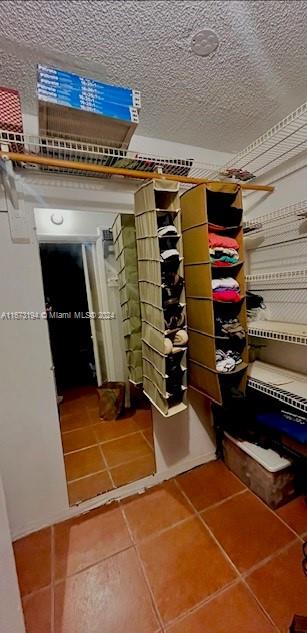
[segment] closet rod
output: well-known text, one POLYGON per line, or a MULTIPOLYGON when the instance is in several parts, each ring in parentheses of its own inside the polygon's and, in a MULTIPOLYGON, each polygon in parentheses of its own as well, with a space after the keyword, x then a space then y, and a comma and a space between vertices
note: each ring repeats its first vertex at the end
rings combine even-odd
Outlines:
MULTIPOLYGON (((0 151, 0 158, 8 159, 15 162, 21 162, 73 170, 93 172, 112 175, 126 176, 126 177, 146 180, 157 179, 162 179, 173 180, 181 183, 190 184, 207 184, 218 181, 207 179, 180 176, 160 173, 126 169, 80 162, 45 157, 28 154, 0 151)), ((269 185, 250 184, 242 183, 240 187, 246 190, 266 191, 270 192, 274 192, 274 187, 269 185)))

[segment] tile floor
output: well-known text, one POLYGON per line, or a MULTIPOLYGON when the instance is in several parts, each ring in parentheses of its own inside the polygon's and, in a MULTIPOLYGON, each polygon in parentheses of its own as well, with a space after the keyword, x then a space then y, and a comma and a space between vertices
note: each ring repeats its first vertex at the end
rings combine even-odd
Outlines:
POLYGON ((303 534, 307 535, 307 509, 302 498, 293 501, 276 512, 269 509, 218 461, 193 470, 141 494, 93 511, 82 516, 39 531, 13 543, 27 629, 27 633, 286 633, 294 613, 307 615, 307 580, 301 567, 303 534))
POLYGON ((151 409, 137 409, 131 415, 128 411, 125 417, 115 421, 105 422, 100 420, 98 412, 98 401, 95 389, 91 387, 68 392, 64 397, 64 402, 60 406, 60 419, 65 466, 70 506, 92 498, 99 494, 155 473, 155 463, 153 445, 152 422, 151 409))

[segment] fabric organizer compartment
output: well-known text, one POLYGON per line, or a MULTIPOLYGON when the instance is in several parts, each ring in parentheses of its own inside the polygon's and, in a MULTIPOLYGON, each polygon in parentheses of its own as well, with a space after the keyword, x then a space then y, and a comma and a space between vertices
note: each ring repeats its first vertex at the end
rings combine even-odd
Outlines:
POLYGON ((234 384, 244 391, 246 382, 247 352, 245 293, 244 256, 242 233, 242 195, 239 185, 230 183, 213 183, 209 185, 199 185, 181 195, 183 237, 188 329, 189 337, 189 384, 218 404, 223 404, 224 384, 234 384), (216 331, 215 316, 221 312, 228 315, 228 319, 234 318, 233 331, 238 330, 239 351, 232 345, 231 336, 225 336, 222 345, 216 331), (230 277, 235 288, 233 299, 237 302, 220 302, 213 299, 213 285, 220 286, 219 280, 227 279, 225 286, 229 283, 230 277), (211 261, 209 245, 222 249, 232 249, 230 256, 234 259, 231 266, 215 266, 215 261, 211 261), (221 373, 216 369, 218 350, 227 357, 226 366, 233 367, 232 371, 221 373), (208 224, 208 211, 210 207, 210 223, 222 229, 220 233, 215 232, 212 240, 212 232, 208 224), (229 217, 229 223, 227 227, 220 226, 221 218, 229 217), (192 240, 197 231, 207 239, 199 240, 192 240), (189 253, 194 244, 193 255, 189 253), (231 211, 226 215, 231 206, 231 211))
POLYGON ((142 383, 142 361, 140 353, 142 343, 141 340, 141 323, 140 302, 138 282, 137 256, 136 247, 136 236, 134 216, 126 214, 119 214, 115 219, 112 228, 114 247, 119 284, 119 295, 122 313, 123 325, 124 343, 129 380, 134 384, 138 384, 142 383))
MULTIPOLYGON (((167 324, 175 322, 170 316, 173 310, 185 311, 185 294, 182 286, 183 270, 182 238, 181 233, 179 204, 178 183, 165 181, 151 181, 139 188, 135 195, 136 228, 139 274, 139 287, 141 303, 143 371, 144 375, 144 392, 160 412, 166 417, 186 408, 186 359, 183 367, 178 370, 176 374, 180 381, 172 396, 168 391, 169 380, 167 372, 168 357, 165 353, 165 344, 167 324), (165 320, 165 310, 170 321, 165 320)), ((184 327, 186 322, 185 314, 183 323, 184 327)), ((185 354, 184 348, 181 353, 185 354)))

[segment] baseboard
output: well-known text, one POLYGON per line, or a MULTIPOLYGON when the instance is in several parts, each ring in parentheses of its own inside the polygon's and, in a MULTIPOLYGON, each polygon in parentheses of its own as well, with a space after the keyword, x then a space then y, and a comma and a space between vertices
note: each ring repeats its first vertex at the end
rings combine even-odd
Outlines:
POLYGON ((144 478, 98 496, 93 499, 81 503, 77 506, 70 507, 57 514, 50 515, 43 524, 38 521, 34 522, 12 532, 12 542, 38 530, 68 519, 74 517, 81 515, 91 510, 110 503, 113 501, 122 499, 137 493, 141 493, 146 489, 152 487, 180 474, 201 465, 217 459, 214 451, 209 453, 199 456, 169 468, 166 470, 144 478))

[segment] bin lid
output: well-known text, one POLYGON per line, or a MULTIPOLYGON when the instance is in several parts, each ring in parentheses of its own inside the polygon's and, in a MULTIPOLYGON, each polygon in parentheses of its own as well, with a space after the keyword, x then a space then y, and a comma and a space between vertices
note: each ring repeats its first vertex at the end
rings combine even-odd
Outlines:
POLYGON ((258 462, 262 466, 268 471, 272 473, 278 472, 290 466, 292 463, 291 461, 285 458, 280 456, 278 453, 271 449, 266 449, 247 441, 241 441, 234 438, 225 431, 225 436, 243 451, 258 462))

